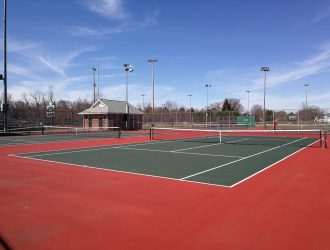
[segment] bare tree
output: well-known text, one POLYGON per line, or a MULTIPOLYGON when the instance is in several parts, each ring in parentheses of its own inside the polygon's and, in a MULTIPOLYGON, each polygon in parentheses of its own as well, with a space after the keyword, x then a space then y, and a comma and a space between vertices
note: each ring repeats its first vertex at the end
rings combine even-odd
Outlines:
POLYGON ((54 100, 54 87, 53 86, 49 86, 48 89, 47 93, 48 97, 48 99, 47 97, 48 101, 52 103, 54 100))
POLYGON ((169 100, 167 100, 163 105, 162 103, 162 107, 167 110, 170 111, 177 111, 179 106, 177 102, 169 100))
POLYGON ((255 105, 253 105, 251 109, 251 113, 254 117, 255 115, 256 120, 258 121, 262 121, 263 113, 263 107, 261 105, 257 104, 255 105))
POLYGON ((223 102, 214 102, 216 103, 211 103, 209 106, 209 110, 214 110, 218 111, 222 109, 223 102))
POLYGON ((243 106, 240 101, 239 99, 235 98, 228 98, 228 102, 230 105, 230 109, 231 111, 235 111, 241 113, 243 110, 243 106))

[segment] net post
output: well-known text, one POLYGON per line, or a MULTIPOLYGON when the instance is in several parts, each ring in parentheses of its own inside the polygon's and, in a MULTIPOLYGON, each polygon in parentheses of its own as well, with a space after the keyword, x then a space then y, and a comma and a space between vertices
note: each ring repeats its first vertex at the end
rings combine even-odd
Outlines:
POLYGON ((320 129, 319 135, 320 143, 320 147, 322 147, 322 131, 320 129))
POLYGON ((327 131, 324 131, 324 147, 327 148, 327 131))
POLYGON ((219 142, 222 143, 222 131, 220 129, 219 134, 219 142))
POLYGON ((149 132, 149 139, 152 140, 152 127, 150 127, 149 132))

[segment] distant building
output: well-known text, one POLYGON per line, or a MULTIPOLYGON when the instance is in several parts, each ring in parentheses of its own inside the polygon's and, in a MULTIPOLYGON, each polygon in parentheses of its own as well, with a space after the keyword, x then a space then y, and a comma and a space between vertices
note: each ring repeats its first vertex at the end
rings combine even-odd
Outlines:
POLYGON ((139 110, 130 104, 128 104, 128 113, 126 110, 126 101, 121 101, 102 99, 98 99, 91 107, 79 113, 79 115, 83 115, 83 127, 87 128, 90 127, 119 127, 123 130, 125 130, 127 125, 127 130, 137 130, 142 129, 143 112, 139 110))

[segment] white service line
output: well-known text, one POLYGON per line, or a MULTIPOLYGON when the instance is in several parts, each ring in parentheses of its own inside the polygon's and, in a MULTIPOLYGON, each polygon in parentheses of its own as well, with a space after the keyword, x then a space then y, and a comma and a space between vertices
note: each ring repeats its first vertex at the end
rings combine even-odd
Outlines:
POLYGON ((190 152, 184 152, 178 151, 180 152, 174 151, 159 150, 153 149, 142 149, 138 148, 120 147, 112 147, 116 149, 134 150, 141 151, 158 152, 169 153, 182 154, 195 155, 206 156, 221 157, 238 158, 244 158, 241 156, 226 155, 222 155, 216 154, 217 155, 211 154, 196 153, 190 152))
POLYGON ((164 179, 174 181, 178 181, 190 183, 194 183, 204 185, 219 187, 229 188, 229 186, 218 184, 207 183, 194 181, 177 179, 177 178, 159 176, 155 175, 138 173, 125 171, 112 169, 108 169, 99 167, 94 167, 86 165, 82 165, 70 163, 47 160, 35 158, 30 158, 23 156, 15 155, 11 155, 14 157, 32 160, 46 162, 54 163, 63 165, 67 165, 71 166, 78 167, 93 169, 98 169, 96 170, 115 172, 127 174, 142 176, 164 179))
POLYGON ((239 184, 251 178, 260 173, 277 164, 294 155, 303 150, 307 148, 311 145, 317 142, 319 141, 314 142, 310 143, 307 147, 304 147, 283 158, 278 161, 274 163, 273 163, 267 167, 262 169, 259 171, 253 174, 238 182, 230 186, 230 188, 234 187, 239 184))
POLYGON ((188 150, 193 149, 207 147, 219 145, 222 143, 215 143, 217 144, 206 145, 193 147, 180 149, 171 151, 172 152, 176 152, 188 150))
POLYGON ((193 177, 194 176, 195 176, 211 171, 225 166, 230 165, 237 162, 253 157, 257 155, 259 155, 273 150, 284 146, 289 145, 296 142, 307 138, 307 137, 305 138, 301 138, 297 140, 281 145, 270 149, 265 150, 255 154, 245 157, 242 158, 225 164, 209 169, 184 177, 180 179, 183 180, 193 177))

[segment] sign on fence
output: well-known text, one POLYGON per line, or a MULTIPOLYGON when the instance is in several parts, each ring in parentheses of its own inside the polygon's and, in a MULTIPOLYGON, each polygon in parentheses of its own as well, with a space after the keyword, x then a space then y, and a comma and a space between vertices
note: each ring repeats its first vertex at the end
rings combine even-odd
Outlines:
POLYGON ((255 127, 255 116, 238 116, 237 119, 237 126, 251 127, 255 127))

